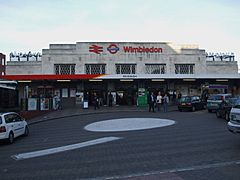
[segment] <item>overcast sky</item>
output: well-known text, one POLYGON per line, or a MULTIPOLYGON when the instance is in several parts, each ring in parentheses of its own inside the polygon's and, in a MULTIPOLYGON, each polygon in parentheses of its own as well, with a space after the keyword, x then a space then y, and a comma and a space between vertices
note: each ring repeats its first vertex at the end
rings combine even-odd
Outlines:
POLYGON ((236 58, 240 62, 240 0, 147 0, 0 0, 0 20, 1 24, 0 37, 0 51, 8 56, 10 52, 41 52, 43 48, 48 48, 50 43, 74 43, 84 41, 114 41, 140 41, 171 42, 174 44, 198 44, 200 48, 204 49, 208 52, 235 52, 236 58))

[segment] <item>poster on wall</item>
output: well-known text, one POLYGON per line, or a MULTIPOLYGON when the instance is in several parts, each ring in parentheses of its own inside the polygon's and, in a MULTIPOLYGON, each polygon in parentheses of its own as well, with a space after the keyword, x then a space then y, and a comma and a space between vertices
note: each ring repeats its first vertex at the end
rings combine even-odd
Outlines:
POLYGON ((117 96, 116 92, 111 92, 111 93, 113 97, 112 104, 115 105, 116 105, 116 96, 117 96))
POLYGON ((139 88, 138 90, 137 105, 138 106, 147 106, 147 102, 149 102, 147 100, 148 94, 146 89, 144 88, 139 88))
POLYGON ((84 97, 84 93, 82 92, 76 92, 76 104, 83 104, 84 97))
POLYGON ((86 109, 88 108, 88 103, 89 102, 85 101, 83 103, 83 108, 86 109))
POLYGON ((62 97, 67 98, 68 96, 68 88, 63 88, 62 91, 62 97))
POLYGON ((54 91, 54 95, 58 95, 60 98, 60 89, 55 89, 54 91))
POLYGON ((76 89, 70 89, 70 97, 76 97, 76 89))
POLYGON ((83 92, 76 92, 76 104, 83 104, 83 92))
POLYGON ((52 107, 55 111, 57 108, 57 101, 55 97, 55 95, 52 100, 52 107))
POLYGON ((28 111, 30 111, 37 110, 37 98, 28 98, 28 111))
POLYGON ((40 110, 49 110, 49 99, 47 98, 41 98, 40 101, 40 110))
POLYGON ((29 86, 25 86, 24 89, 24 98, 28 98, 29 96, 29 86))

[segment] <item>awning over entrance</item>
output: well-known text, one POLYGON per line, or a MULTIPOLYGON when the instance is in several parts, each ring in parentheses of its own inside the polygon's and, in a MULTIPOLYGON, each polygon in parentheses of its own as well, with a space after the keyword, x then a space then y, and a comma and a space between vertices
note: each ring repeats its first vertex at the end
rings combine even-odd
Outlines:
POLYGON ((1 77, 2 79, 9 80, 14 80, 19 81, 24 80, 28 81, 27 80, 31 81, 34 80, 70 80, 87 79, 93 79, 101 76, 103 75, 89 74, 76 74, 64 75, 46 74, 39 74, 37 75, 5 75, 1 77))
POLYGON ((144 79, 157 80, 174 79, 190 80, 205 79, 214 79, 222 81, 220 80, 240 79, 240 74, 115 74, 111 75, 105 74, 73 74, 65 75, 45 74, 39 74, 35 75, 5 75, 1 76, 2 79, 9 80, 23 81, 27 81, 52 80, 79 80, 86 79, 107 80, 111 80, 118 79, 122 80, 127 79, 125 80, 133 79, 131 80, 138 79, 144 79))

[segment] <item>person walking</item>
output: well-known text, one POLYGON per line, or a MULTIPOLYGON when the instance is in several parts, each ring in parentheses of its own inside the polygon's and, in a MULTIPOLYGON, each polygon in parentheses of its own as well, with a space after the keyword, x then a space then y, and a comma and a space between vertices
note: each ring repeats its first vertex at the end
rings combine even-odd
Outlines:
POLYGON ((110 90, 108 98, 109 100, 109 105, 111 108, 113 100, 113 96, 111 92, 110 90))
POLYGON ((149 107, 149 111, 150 113, 152 109, 152 112, 155 112, 154 107, 156 101, 153 91, 150 96, 149 94, 148 101, 149 107))
POLYGON ((166 92, 163 99, 164 112, 168 112, 168 108, 169 98, 166 92))
POLYGON ((156 102, 158 110, 159 112, 161 110, 162 98, 163 98, 161 94, 161 92, 159 92, 157 98, 156 102))
POLYGON ((176 105, 176 99, 177 97, 176 90, 173 91, 172 99, 173 105, 176 105))
POLYGON ((97 109, 99 109, 99 99, 96 93, 94 91, 93 97, 93 101, 95 111, 97 109))
POLYGON ((180 100, 182 96, 181 92, 179 90, 178 97, 178 103, 180 103, 180 100))
POLYGON ((61 100, 57 92, 56 94, 53 98, 55 105, 53 108, 55 109, 53 110, 57 110, 61 109, 61 100))

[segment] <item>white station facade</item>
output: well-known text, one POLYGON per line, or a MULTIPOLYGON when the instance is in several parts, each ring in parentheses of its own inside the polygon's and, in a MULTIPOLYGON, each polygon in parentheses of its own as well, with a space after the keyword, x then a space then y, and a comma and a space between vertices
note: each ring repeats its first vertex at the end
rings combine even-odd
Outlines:
MULTIPOLYGON (((75 44, 50 44, 49 49, 42 49, 42 55, 33 55, 30 53, 24 55, 14 54, 10 54, 10 61, 7 62, 5 79, 18 81, 19 85, 19 98, 31 99, 36 98, 40 98, 51 99, 56 93, 60 95, 64 107, 70 107, 79 105, 86 101, 91 105, 92 99, 92 95, 95 91, 100 98, 102 105, 107 105, 109 91, 114 95, 114 104, 121 105, 138 105, 142 103, 141 96, 146 95, 147 91, 162 92, 167 92, 171 94, 174 90, 183 95, 202 95, 204 89, 208 89, 212 93, 231 93, 235 95, 240 94, 240 76, 238 73, 238 65, 232 53, 207 54, 204 49, 200 49, 195 45, 190 45, 176 46, 170 43, 152 42, 78 42, 75 44)), ((33 107, 39 109, 40 107, 33 107)))

